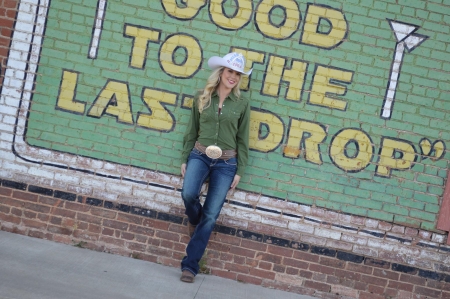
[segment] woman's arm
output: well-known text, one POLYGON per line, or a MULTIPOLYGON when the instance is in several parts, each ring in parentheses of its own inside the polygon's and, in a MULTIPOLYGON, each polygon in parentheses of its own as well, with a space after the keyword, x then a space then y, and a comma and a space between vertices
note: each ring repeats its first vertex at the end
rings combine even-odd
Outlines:
POLYGON ((238 129, 236 137, 237 143, 238 164, 237 173, 241 178, 244 173, 246 165, 247 166, 249 151, 249 138, 250 116, 250 102, 246 99, 246 106, 244 111, 239 121, 238 129))
POLYGON ((191 110, 190 118, 186 128, 183 140, 183 149, 181 159, 182 163, 186 163, 190 153, 193 148, 198 137, 199 125, 199 118, 200 114, 198 110, 195 98, 191 110))

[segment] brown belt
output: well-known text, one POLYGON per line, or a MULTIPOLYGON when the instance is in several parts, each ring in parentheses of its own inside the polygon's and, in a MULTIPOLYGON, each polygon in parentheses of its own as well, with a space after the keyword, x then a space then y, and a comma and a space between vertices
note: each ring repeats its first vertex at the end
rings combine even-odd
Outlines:
MULTIPOLYGON (((224 160, 236 157, 237 155, 237 154, 236 150, 232 149, 230 150, 222 150, 222 155, 217 159, 224 159, 224 160)), ((197 141, 196 142, 194 148, 198 150, 204 154, 206 154, 206 146, 204 146, 197 141)))

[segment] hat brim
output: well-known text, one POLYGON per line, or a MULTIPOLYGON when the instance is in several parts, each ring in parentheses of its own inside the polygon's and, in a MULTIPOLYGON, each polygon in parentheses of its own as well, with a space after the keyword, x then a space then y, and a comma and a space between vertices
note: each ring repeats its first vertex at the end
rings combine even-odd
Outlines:
POLYGON ((226 60, 221 57, 216 56, 212 56, 208 61, 208 66, 213 70, 214 70, 221 67, 226 67, 236 71, 244 75, 249 75, 252 73, 252 69, 251 69, 247 72, 242 71, 228 64, 226 60))

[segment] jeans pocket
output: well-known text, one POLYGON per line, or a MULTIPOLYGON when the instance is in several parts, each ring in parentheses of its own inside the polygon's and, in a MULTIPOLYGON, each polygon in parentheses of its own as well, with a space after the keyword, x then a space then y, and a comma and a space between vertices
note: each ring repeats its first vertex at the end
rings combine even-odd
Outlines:
POLYGON ((237 164, 237 159, 235 158, 231 158, 223 161, 228 165, 232 166, 236 166, 237 164))
POLYGON ((198 155, 196 156, 201 156, 203 153, 195 148, 193 148, 191 152, 193 154, 198 155))

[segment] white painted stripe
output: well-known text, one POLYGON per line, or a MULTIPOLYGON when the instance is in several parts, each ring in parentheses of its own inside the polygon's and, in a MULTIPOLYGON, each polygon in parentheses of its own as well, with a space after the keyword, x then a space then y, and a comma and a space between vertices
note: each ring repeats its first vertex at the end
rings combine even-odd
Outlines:
POLYGON ((97 58, 99 43, 103 25, 104 16, 105 14, 106 0, 99 0, 98 2, 96 19, 95 21, 93 33, 91 40, 91 45, 89 53, 89 58, 93 59, 97 58))

